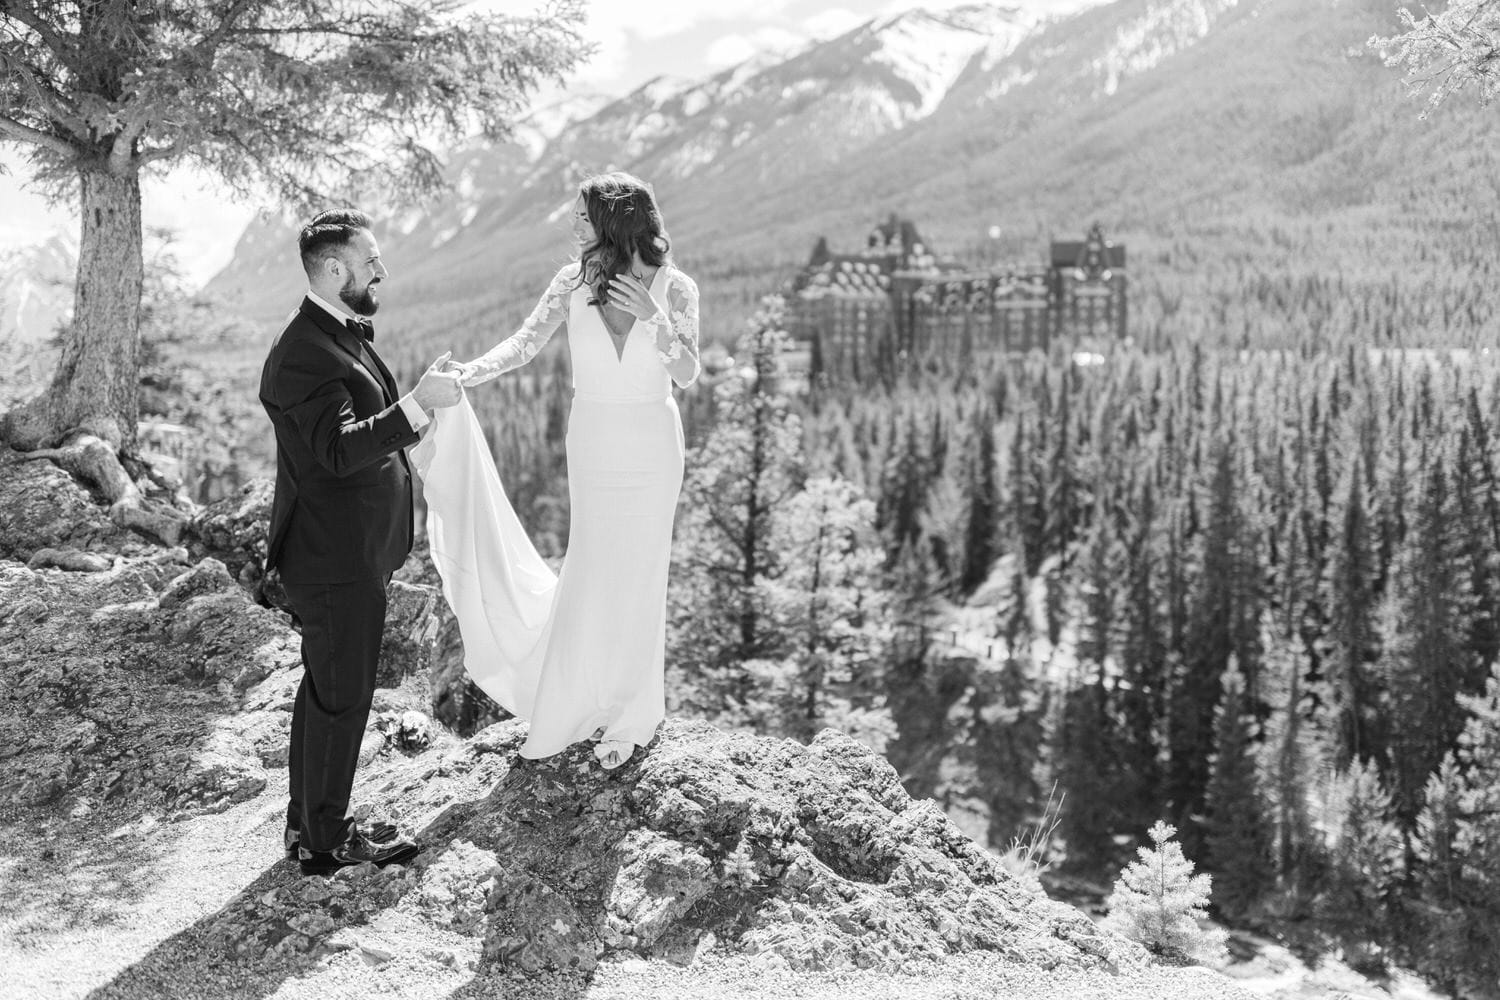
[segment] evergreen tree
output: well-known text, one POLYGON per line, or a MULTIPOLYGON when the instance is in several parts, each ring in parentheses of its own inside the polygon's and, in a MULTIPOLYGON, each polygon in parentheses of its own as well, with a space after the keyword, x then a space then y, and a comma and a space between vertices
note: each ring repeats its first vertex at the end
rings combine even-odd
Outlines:
POLYGON ((1378 571, 1364 499, 1364 477, 1361 458, 1356 457, 1346 476, 1339 529, 1333 541, 1323 584, 1328 621, 1320 643, 1324 710, 1331 731, 1334 767, 1343 770, 1354 760, 1367 760, 1381 751, 1370 731, 1375 710, 1375 687, 1372 672, 1378 653, 1376 612, 1378 608, 1378 571))
POLYGON ((949 463, 947 471, 932 484, 919 517, 917 529, 910 543, 928 553, 943 592, 952 598, 961 597, 960 582, 965 560, 967 508, 964 492, 966 475, 962 463, 949 463))
POLYGON ((1354 760, 1345 772, 1331 775, 1325 787, 1322 810, 1324 872, 1316 908, 1322 924, 1344 943, 1346 953, 1357 967, 1370 964, 1368 957, 1379 952, 1378 942, 1388 936, 1387 905, 1399 877, 1402 852, 1400 831, 1393 819, 1392 801, 1374 765, 1354 760))
POLYGON ((969 475, 963 557, 959 582, 962 593, 971 594, 986 580, 999 552, 998 538, 1000 515, 1000 504, 997 481, 996 453, 992 416, 986 405, 975 408, 971 422, 970 435, 972 460, 968 469, 969 475))
POLYGON ((155 3, 15 1, 0 6, 0 144, 27 147, 31 165, 57 196, 75 197, 81 228, 74 309, 55 376, 48 389, 6 415, 4 436, 29 450, 85 426, 117 449, 133 450, 137 434, 143 253, 140 177, 171 163, 191 162, 242 192, 267 187, 300 205, 360 187, 429 195, 444 185, 434 145, 464 140, 477 125, 491 140, 506 137, 530 93, 582 61, 588 49, 579 42, 582 5, 565 1, 524 19, 443 4, 415 4, 382 0, 244 0, 231 4, 161 0, 155 3))
POLYGON ((1272 852, 1275 874, 1280 887, 1293 901, 1300 901, 1309 882, 1313 835, 1307 795, 1323 757, 1320 741, 1305 715, 1304 678, 1308 668, 1307 658, 1301 651, 1301 637, 1273 628, 1268 621, 1263 628, 1263 693, 1270 708, 1258 757, 1273 841, 1272 852))
POLYGON ((884 662, 890 643, 886 596, 880 588, 879 569, 885 555, 874 543, 874 505, 845 481, 824 478, 813 480, 775 512, 772 527, 773 548, 783 555, 779 573, 756 581, 766 613, 766 632, 776 636, 768 657, 751 660, 745 666, 759 682, 749 697, 748 718, 758 731, 784 734, 807 742, 821 729, 832 725, 881 752, 896 732, 885 704, 884 662))
POLYGON ((1383 621, 1386 632, 1381 666, 1388 691, 1385 728, 1391 733, 1387 767, 1397 815, 1407 833, 1414 829, 1427 780, 1455 744, 1465 721, 1458 695, 1468 692, 1476 667, 1467 645, 1468 621, 1472 600, 1454 525, 1451 479, 1441 455, 1429 455, 1407 538, 1399 554, 1383 621))
POLYGON ((1061 833, 1067 848, 1067 867, 1074 872, 1093 873, 1113 865, 1113 832, 1124 810, 1120 796, 1121 786, 1117 778, 1114 724, 1108 709, 1107 695, 1102 678, 1095 676, 1069 690, 1063 697, 1059 727, 1050 740, 1053 754, 1052 771, 1063 797, 1059 812, 1061 833))
POLYGON ((879 525, 889 541, 889 551, 894 554, 904 545, 917 541, 921 535, 920 518, 926 505, 927 492, 931 481, 931 470, 925 454, 927 440, 918 422, 915 406, 908 410, 905 422, 897 422, 895 410, 892 415, 891 447, 882 478, 882 490, 879 506, 879 525))
POLYGON ((1109 911, 1105 925, 1144 945, 1153 954, 1172 961, 1222 962, 1226 957, 1224 931, 1201 928, 1210 898, 1211 878, 1205 874, 1193 874, 1194 865, 1184 855, 1181 846, 1171 840, 1177 831, 1170 825, 1158 820, 1149 831, 1154 847, 1138 847, 1138 860, 1129 864, 1115 883, 1106 904, 1109 911))
POLYGON ((1422 18, 1403 6, 1400 10, 1402 32, 1393 36, 1371 38, 1368 44, 1384 56, 1388 65, 1405 70, 1409 78, 1419 89, 1427 91, 1429 104, 1435 108, 1457 92, 1471 89, 1476 90, 1482 103, 1487 103, 1500 93, 1500 70, 1494 66, 1494 54, 1500 47, 1500 7, 1491 0, 1453 0, 1435 13, 1422 8, 1422 18))
POLYGON ((1500 529, 1500 502, 1497 497, 1486 421, 1471 404, 1468 423, 1460 430, 1454 472, 1455 528, 1460 538, 1459 553, 1463 560, 1472 598, 1467 645, 1479 664, 1492 663, 1500 653, 1500 585, 1500 547, 1497 543, 1497 533, 1500 529))
POLYGON ((1206 795, 1206 843, 1210 868, 1215 874, 1218 909, 1232 919, 1245 917, 1273 882, 1267 809, 1256 771, 1242 674, 1233 663, 1223 676, 1223 697, 1216 719, 1216 751, 1206 795))
POLYGON ((1484 696, 1461 699, 1470 713, 1456 754, 1449 756, 1427 784, 1425 805, 1418 824, 1418 844, 1422 863, 1419 881, 1424 918, 1419 939, 1422 971, 1449 985, 1457 995, 1492 999, 1500 996, 1500 666, 1495 666, 1484 696))
MULTIPOLYGON (((1255 680, 1253 644, 1243 642, 1238 621, 1251 610, 1258 614, 1253 598, 1258 570, 1245 556, 1243 549, 1245 534, 1237 498, 1237 482, 1231 441, 1217 444, 1210 490, 1210 517, 1203 535, 1197 569, 1199 589, 1191 611, 1182 667, 1172 690, 1172 723, 1168 782, 1170 801, 1179 814, 1189 818, 1201 814, 1209 775, 1209 760, 1213 751, 1213 721, 1223 675, 1232 656, 1237 657, 1248 686, 1253 689, 1255 680)), ((1193 824, 1185 827, 1184 842, 1190 848, 1197 844, 1202 832, 1193 824)))
POLYGON ((1027 824, 1041 819, 1034 814, 1040 801, 1041 784, 1037 779, 1043 736, 1042 714, 1045 709, 1035 681, 1035 665, 1012 655, 997 670, 978 671, 968 700, 965 727, 954 734, 954 746, 971 755, 976 784, 971 793, 987 807, 990 821, 990 847, 1003 849, 1027 824))
POLYGON ((1132 519, 1123 553, 1125 579, 1120 601, 1121 634, 1119 652, 1121 675, 1118 697, 1121 721, 1120 740, 1121 777, 1129 790, 1121 796, 1135 821, 1130 825, 1143 827, 1150 816, 1159 815, 1164 803, 1160 786, 1159 742, 1163 731, 1168 668, 1168 653, 1159 596, 1155 492, 1149 480, 1139 489, 1139 500, 1130 506, 1132 519))
POLYGON ((781 299, 768 296, 736 352, 752 361, 749 375, 727 377, 717 388, 719 420, 702 445, 690 457, 679 509, 669 601, 669 654, 678 706, 715 719, 738 720, 752 691, 741 663, 775 654, 778 638, 767 625, 761 579, 779 575, 784 554, 773 542, 772 516, 799 491, 802 475, 800 423, 778 385, 780 356, 786 344, 781 299))

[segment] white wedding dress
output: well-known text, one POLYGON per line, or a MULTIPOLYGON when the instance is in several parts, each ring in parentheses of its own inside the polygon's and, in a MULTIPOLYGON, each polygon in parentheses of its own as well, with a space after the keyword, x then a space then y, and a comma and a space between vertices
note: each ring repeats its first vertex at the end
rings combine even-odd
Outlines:
POLYGON ((571 519, 564 563, 556 577, 536 552, 505 495, 499 472, 468 400, 438 411, 411 454, 423 483, 430 550, 464 641, 466 669, 477 685, 506 710, 530 722, 522 757, 545 758, 603 729, 605 741, 645 745, 664 717, 665 598, 675 509, 683 478, 684 440, 667 365, 697 351, 698 295, 693 280, 670 265, 661 266, 648 287, 659 312, 650 320, 634 322, 621 342, 612 336, 587 286, 579 286, 577 263, 562 268, 520 330, 478 359, 466 385, 476 385, 529 362, 566 321, 574 392, 566 439, 571 519))

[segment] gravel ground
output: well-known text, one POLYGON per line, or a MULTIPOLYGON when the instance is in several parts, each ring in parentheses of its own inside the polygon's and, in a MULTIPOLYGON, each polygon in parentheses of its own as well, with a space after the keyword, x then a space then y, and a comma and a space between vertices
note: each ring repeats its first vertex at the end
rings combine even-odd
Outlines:
POLYGON ((216 912, 281 859, 277 837, 283 809, 279 796, 261 796, 218 814, 203 815, 168 825, 154 825, 150 820, 111 825, 107 816, 80 823, 61 818, 42 829, 0 824, 0 902, 0 998, 22 1000, 83 997, 152 952, 162 942, 216 912), (26 855, 10 853, 13 845, 25 846, 26 855))

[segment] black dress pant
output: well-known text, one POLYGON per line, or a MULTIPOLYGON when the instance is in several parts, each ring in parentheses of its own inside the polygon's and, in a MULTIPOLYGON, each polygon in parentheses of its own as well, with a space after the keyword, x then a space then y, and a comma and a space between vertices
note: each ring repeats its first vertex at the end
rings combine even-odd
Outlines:
POLYGON ((302 627, 301 655, 305 671, 294 704, 290 737, 288 827, 300 829, 301 845, 312 851, 329 851, 347 839, 352 824, 348 816, 353 779, 372 703, 387 604, 388 576, 335 584, 282 584, 302 627))

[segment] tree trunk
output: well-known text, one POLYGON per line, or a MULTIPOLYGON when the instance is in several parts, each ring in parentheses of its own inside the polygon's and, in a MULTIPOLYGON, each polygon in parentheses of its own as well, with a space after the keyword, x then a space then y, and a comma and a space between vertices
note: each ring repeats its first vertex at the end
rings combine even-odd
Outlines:
POLYGON ((2 432, 15 447, 28 450, 57 444, 75 430, 83 429, 119 449, 130 450, 135 443, 138 414, 138 386, 139 324, 143 274, 140 181, 133 168, 125 177, 99 169, 80 170, 82 223, 74 312, 66 333, 58 368, 47 391, 9 413, 2 432))

